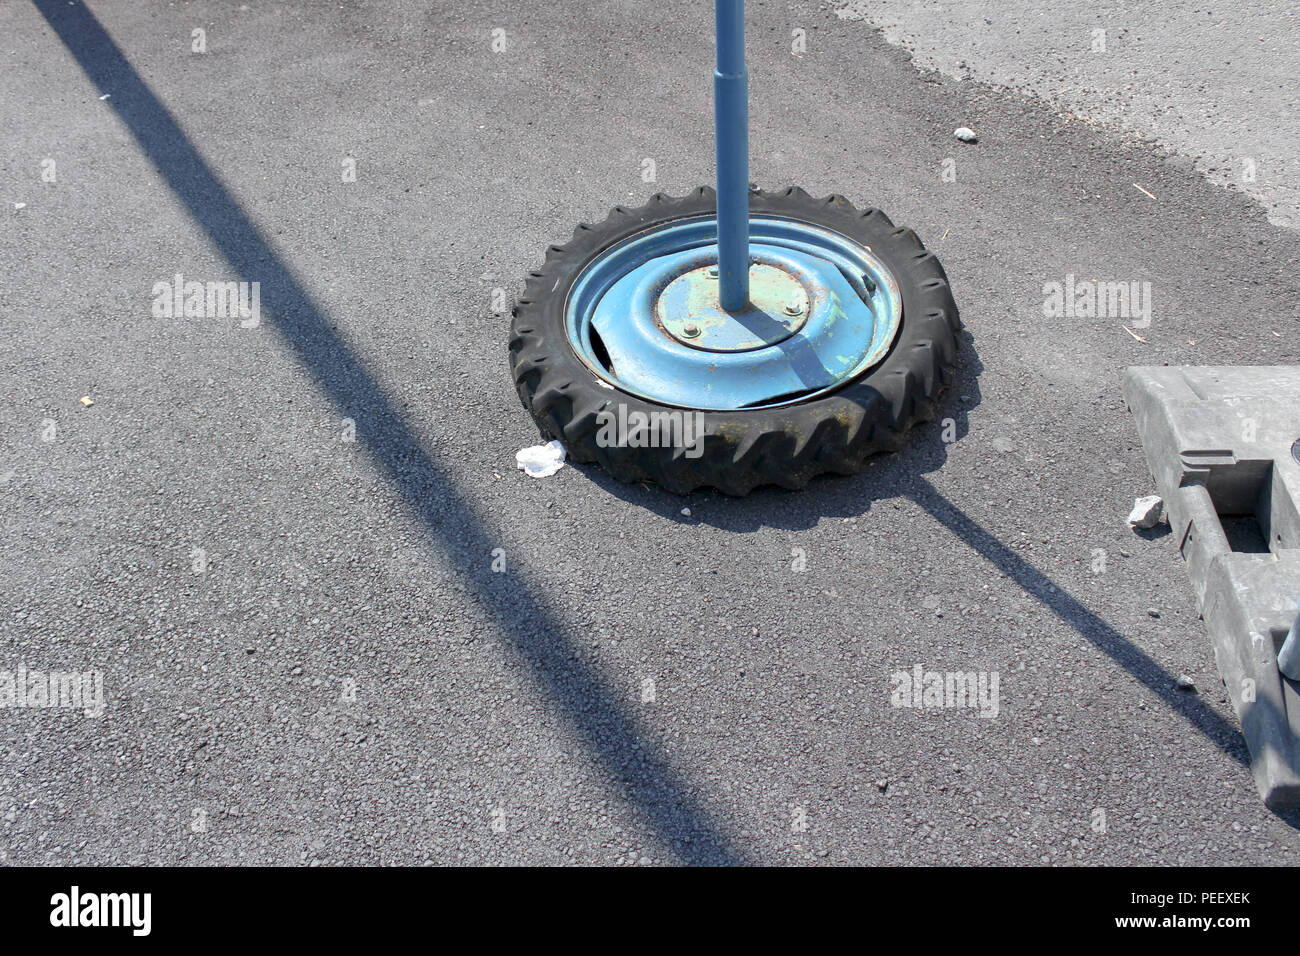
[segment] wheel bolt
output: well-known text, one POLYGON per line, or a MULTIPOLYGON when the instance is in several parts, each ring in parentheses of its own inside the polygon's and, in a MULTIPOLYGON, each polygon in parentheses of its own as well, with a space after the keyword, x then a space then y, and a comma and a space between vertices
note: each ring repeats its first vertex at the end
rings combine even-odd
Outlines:
POLYGON ((697 337, 700 333, 700 329, 695 324, 688 324, 683 329, 683 334, 687 337, 697 337))
POLYGON ((708 266, 707 273, 710 278, 717 278, 719 275, 719 269, 717 265, 713 266, 708 266))
POLYGON ((801 302, 796 301, 792 301, 785 306, 785 312, 791 316, 800 316, 803 312, 803 306, 801 302))

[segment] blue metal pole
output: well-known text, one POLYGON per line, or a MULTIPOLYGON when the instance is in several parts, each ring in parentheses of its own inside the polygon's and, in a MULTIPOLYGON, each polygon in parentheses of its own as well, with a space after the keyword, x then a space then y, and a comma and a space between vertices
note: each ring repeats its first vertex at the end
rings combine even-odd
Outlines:
POLYGON ((743 0, 715 0, 717 54, 714 75, 717 205, 719 252, 720 303, 727 311, 740 311, 747 305, 749 296, 749 189, 747 123, 747 73, 745 65, 743 0))

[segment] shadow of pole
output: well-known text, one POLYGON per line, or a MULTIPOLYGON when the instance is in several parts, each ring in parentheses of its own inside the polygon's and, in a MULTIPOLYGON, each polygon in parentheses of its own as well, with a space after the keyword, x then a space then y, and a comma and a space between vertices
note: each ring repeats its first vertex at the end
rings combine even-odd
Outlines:
MULTIPOLYGON (((356 437, 410 504, 435 541, 463 567, 486 566, 493 545, 464 498, 451 486, 422 442, 391 405, 381 387, 330 326, 329 322, 256 228, 89 9, 80 2, 32 0, 96 88, 111 95, 108 104, 220 252, 245 281, 261 283, 262 302, 270 313, 272 327, 286 340, 342 413, 356 421, 356 437), (443 509, 467 516, 466 528, 445 529, 438 513, 443 509)), ((747 862, 691 794, 683 779, 642 735, 633 716, 613 695, 564 634, 563 627, 524 581, 515 575, 511 587, 494 586, 466 574, 501 624, 514 648, 584 739, 591 752, 669 848, 684 862, 699 864, 738 864, 747 862)))
POLYGON ((1057 586, 1044 574, 955 506, 926 479, 919 476, 915 479, 917 490, 907 495, 957 537, 1019 584, 1026 592, 1118 664, 1236 762, 1249 766, 1249 758, 1240 732, 1198 697, 1177 689, 1174 678, 1147 655, 1073 597, 1057 586))

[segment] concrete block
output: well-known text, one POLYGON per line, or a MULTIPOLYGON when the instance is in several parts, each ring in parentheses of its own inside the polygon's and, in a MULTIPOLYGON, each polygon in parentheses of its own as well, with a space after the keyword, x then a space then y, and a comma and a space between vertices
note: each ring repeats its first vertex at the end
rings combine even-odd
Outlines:
POLYGON ((1243 729, 1257 786, 1267 806, 1277 809, 1300 807, 1300 684, 1279 673, 1276 656, 1294 622, 1300 578, 1300 366, 1265 367, 1137 367, 1126 370, 1123 393, 1134 416, 1158 494, 1164 498, 1173 538, 1186 562, 1219 669, 1243 729))

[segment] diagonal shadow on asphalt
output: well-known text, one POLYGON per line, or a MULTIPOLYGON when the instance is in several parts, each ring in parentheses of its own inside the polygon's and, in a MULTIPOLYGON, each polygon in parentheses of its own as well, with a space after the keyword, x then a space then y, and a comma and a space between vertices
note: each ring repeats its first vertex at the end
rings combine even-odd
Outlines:
MULTIPOLYGON (((273 328, 286 340, 343 414, 355 419, 357 439, 405 497, 435 543, 451 554, 467 556, 461 567, 481 565, 494 546, 464 498, 452 487, 421 439, 394 409, 382 388, 332 328, 328 320, 245 213, 91 11, 80 2, 32 0, 92 83, 111 97, 107 102, 218 250, 245 281, 257 281, 273 328), (466 526, 449 531, 438 518, 443 508, 469 517, 466 526)), ((615 697, 565 634, 564 624, 548 609, 521 575, 509 571, 511 587, 494 587, 466 575, 486 606, 494 613, 515 650, 583 738, 604 771, 619 782, 628 800, 638 809, 669 850, 685 863, 735 865, 749 862, 691 793, 691 786, 643 734, 631 713, 615 697)))
POLYGON ((1250 760, 1239 731, 1199 698, 1178 689, 1173 677, 1155 661, 1068 593, 1054 584, 1052 580, 954 505, 925 478, 917 476, 914 489, 906 495, 953 534, 992 564, 1004 572, 1031 596, 1114 661, 1235 761, 1248 766, 1250 760))

